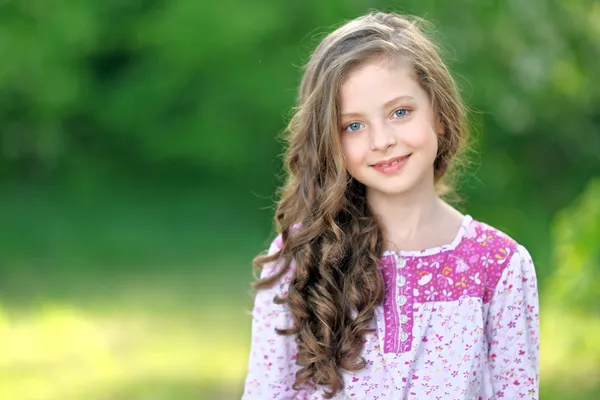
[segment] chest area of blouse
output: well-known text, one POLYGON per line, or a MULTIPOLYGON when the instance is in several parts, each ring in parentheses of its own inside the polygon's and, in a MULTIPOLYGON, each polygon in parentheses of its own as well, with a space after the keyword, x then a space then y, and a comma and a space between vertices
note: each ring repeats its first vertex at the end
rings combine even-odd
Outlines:
POLYGON ((415 302, 420 303, 436 301, 454 301, 466 297, 479 297, 485 302, 489 301, 488 295, 489 289, 495 286, 509 260, 516 249, 514 245, 501 237, 483 234, 463 241, 460 246, 453 250, 427 256, 405 256, 395 253, 384 255, 381 260, 381 270, 386 288, 386 298, 403 303, 410 299, 415 302))
POLYGON ((410 351, 415 339, 413 329, 418 318, 415 311, 424 306, 461 301, 467 299, 479 300, 480 304, 489 302, 497 283, 516 248, 502 237, 481 235, 474 235, 470 240, 466 240, 456 249, 427 256, 404 256, 394 253, 385 255, 381 261, 381 270, 386 290, 383 307, 383 314, 385 328, 384 337, 384 352, 400 353, 410 351))
POLYGON ((444 257, 425 259, 410 259, 391 256, 386 259, 382 269, 382 273, 386 289, 386 300, 397 302, 401 307, 408 301, 422 303, 438 301, 454 301, 465 296, 484 298, 485 293, 487 272, 485 263, 479 260, 473 260, 469 263, 459 257, 444 257))

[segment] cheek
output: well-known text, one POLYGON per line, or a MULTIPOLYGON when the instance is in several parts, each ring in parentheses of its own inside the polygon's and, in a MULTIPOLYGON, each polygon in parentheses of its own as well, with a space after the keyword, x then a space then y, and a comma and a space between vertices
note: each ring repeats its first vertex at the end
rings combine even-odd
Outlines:
POLYGON ((344 139, 346 140, 342 140, 342 148, 346 162, 347 166, 351 166, 352 164, 356 164, 359 160, 361 156, 360 151, 360 147, 356 140, 344 139))
POLYGON ((362 167, 366 161, 365 152, 358 140, 347 140, 342 142, 342 148, 345 160, 345 165, 346 169, 351 176, 360 181, 362 167))
POLYGON ((414 148, 430 153, 430 152, 437 153, 438 141, 438 137, 435 131, 431 125, 423 123, 424 124, 419 124, 412 129, 412 134, 407 137, 406 140, 407 144, 414 148))

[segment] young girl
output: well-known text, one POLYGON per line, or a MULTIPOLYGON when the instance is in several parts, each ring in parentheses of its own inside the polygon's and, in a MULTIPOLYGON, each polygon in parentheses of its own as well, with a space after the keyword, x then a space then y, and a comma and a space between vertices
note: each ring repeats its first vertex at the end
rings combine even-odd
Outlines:
POLYGON ((502 232, 459 212, 439 197, 449 192, 448 178, 467 139, 466 111, 454 81, 430 40, 423 34, 416 21, 396 14, 372 13, 346 23, 323 39, 312 55, 301 82, 298 107, 288 127, 289 139, 286 162, 288 176, 275 217, 279 233, 267 255, 257 257, 255 263, 263 268, 254 305, 251 350, 243 399, 523 399, 538 399, 539 322, 536 277, 529 251, 502 232))

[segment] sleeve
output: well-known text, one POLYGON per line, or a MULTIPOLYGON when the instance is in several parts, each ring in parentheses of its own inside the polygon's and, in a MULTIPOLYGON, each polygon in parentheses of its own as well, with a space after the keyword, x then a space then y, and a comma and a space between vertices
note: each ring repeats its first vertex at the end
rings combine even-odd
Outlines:
POLYGON ((485 328, 485 332, 489 345, 489 359, 493 393, 496 398, 517 399, 539 399, 539 305, 536 275, 533 262, 529 253, 522 245, 518 247, 498 282, 491 300, 485 328))
MULTIPOLYGON (((295 380, 297 347, 293 336, 276 334, 275 328, 289 328, 293 324, 290 312, 285 305, 274 304, 273 299, 277 294, 286 296, 293 266, 282 278, 282 281, 275 283, 271 288, 258 291, 255 298, 252 316, 252 333, 248 368, 242 400, 259 400, 276 399, 280 400, 305 398, 301 392, 293 390, 292 386, 295 380)), ((280 267, 275 261, 272 265, 266 264, 261 273, 261 278, 267 277, 275 273, 280 267)), ((278 245, 279 238, 274 241, 269 250, 270 255, 279 250, 278 245)))

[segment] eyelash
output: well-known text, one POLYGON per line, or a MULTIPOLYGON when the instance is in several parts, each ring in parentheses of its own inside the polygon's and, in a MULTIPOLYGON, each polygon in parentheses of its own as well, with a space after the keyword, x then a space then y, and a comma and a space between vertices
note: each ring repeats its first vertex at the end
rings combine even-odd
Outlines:
MULTIPOLYGON (((395 110, 394 111, 392 114, 398 118, 403 118, 410 114, 411 110, 410 110, 407 108, 402 107, 395 110), (405 115, 401 116, 396 116, 396 113, 402 110, 406 112, 405 115)), ((349 130, 349 128, 351 125, 358 124, 362 126, 363 124, 355 122, 351 122, 353 123, 348 124, 344 127, 344 131, 347 132, 355 132, 359 129, 352 131, 354 130, 349 130)))

